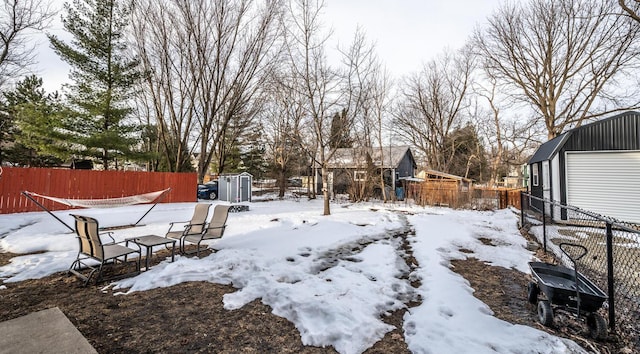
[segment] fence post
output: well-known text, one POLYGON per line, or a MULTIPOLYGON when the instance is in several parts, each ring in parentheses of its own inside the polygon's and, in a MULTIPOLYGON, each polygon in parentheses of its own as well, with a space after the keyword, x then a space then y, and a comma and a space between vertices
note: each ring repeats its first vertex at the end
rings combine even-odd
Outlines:
POLYGON ((521 191, 520 194, 520 204, 521 216, 521 227, 524 227, 524 219, 525 221, 524 214, 524 192, 521 191))
POLYGON ((608 301, 609 305, 608 309, 609 321, 609 327, 612 332, 615 332, 615 301, 614 294, 615 296, 614 285, 613 246, 613 238, 612 225, 609 221, 606 224, 606 236, 607 258, 607 265, 608 301))
POLYGON ((542 199, 542 213, 543 233, 543 248, 545 253, 547 253, 547 241, 546 222, 546 215, 545 206, 546 204, 544 199, 542 199))

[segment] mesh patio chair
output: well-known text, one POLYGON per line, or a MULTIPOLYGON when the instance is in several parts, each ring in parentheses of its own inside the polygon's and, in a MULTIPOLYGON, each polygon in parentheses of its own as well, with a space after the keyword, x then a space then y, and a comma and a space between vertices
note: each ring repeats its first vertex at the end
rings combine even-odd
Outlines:
POLYGON ((165 236, 165 237, 178 240, 180 242, 183 237, 191 235, 201 235, 206 225, 206 221, 211 204, 205 203, 197 203, 195 207, 193 216, 190 221, 175 222, 171 222, 169 229, 165 236), (183 225, 182 230, 176 225, 183 225))
POLYGON ((215 205, 214 212, 209 222, 200 234, 191 234, 183 236, 180 243, 180 250, 182 254, 191 254, 195 253, 198 257, 202 241, 221 238, 223 235, 226 227, 226 223, 231 206, 223 205, 215 205), (185 251, 185 243, 196 244, 196 250, 189 252, 185 251))
POLYGON ((95 218, 77 215, 72 215, 75 220, 75 229, 79 242, 80 249, 76 259, 70 267, 68 272, 73 274, 84 280, 85 287, 89 283, 94 275, 96 275, 95 282, 96 284, 102 281, 118 279, 140 273, 141 248, 133 249, 120 244, 126 241, 119 242, 115 242, 110 232, 100 234, 98 222, 95 218), (134 262, 136 271, 127 273, 119 274, 106 278, 103 277, 103 271, 106 264, 115 264, 119 262, 127 263, 127 257, 136 255, 134 262), (102 241, 101 235, 106 235, 112 240, 106 243, 102 241), (82 274, 88 269, 88 275, 82 274))

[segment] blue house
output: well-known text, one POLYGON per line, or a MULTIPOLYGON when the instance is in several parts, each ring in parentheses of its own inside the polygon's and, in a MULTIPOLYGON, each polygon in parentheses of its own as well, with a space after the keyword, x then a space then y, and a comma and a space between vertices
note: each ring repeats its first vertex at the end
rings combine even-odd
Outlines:
MULTIPOLYGON (((329 172, 330 190, 334 193, 346 193, 351 184, 366 180, 374 172, 378 177, 381 172, 385 184, 391 191, 400 186, 403 179, 415 177, 417 165, 411 150, 408 146, 383 146, 385 147, 361 148, 339 148, 329 161, 329 172)), ((322 188, 321 171, 318 166, 315 170, 317 193, 321 193, 322 188)))

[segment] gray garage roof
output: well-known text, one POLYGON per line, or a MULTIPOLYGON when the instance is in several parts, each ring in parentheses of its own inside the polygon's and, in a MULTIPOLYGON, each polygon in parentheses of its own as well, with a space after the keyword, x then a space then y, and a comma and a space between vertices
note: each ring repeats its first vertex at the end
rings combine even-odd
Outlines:
POLYGON ((528 163, 529 164, 535 163, 543 161, 551 160, 563 145, 572 132, 568 131, 563 134, 552 139, 542 144, 531 158, 528 163))
POLYGON ((562 150, 569 151, 596 151, 619 150, 636 150, 640 149, 640 113, 633 111, 628 111, 611 117, 587 124, 581 126, 570 130, 559 136, 541 145, 529 161, 529 164, 550 160, 558 153, 562 150))

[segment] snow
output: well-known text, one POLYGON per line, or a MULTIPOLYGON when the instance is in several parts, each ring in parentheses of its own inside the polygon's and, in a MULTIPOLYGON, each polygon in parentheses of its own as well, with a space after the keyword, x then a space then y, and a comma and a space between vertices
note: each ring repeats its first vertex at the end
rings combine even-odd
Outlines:
MULTIPOLYGON (((166 260, 139 275, 107 285, 119 296, 189 281, 204 281, 231 285, 238 290, 223 297, 224 309, 232 311, 258 299, 273 309, 273 313, 292 322, 299 331, 304 344, 323 347, 331 346, 341 353, 362 353, 394 328, 382 320, 386 314, 405 307, 412 301, 420 304, 405 312, 403 333, 410 350, 415 353, 581 353, 586 352, 573 342, 530 327, 511 324, 494 317, 488 306, 475 298, 468 282, 453 270, 450 261, 471 256, 494 266, 513 268, 526 273, 533 254, 525 249, 526 242, 519 234, 516 215, 510 210, 487 212, 415 207, 403 204, 332 204, 332 216, 322 216, 322 200, 292 200, 248 203, 250 211, 230 214, 224 237, 210 243, 218 251, 204 258, 177 256, 175 262, 166 260), (410 251, 418 264, 413 271, 404 259, 410 251), (420 280, 417 289, 411 285, 412 280, 420 280), (402 235, 407 235, 408 244, 404 243, 402 235)), ((43 277, 68 268, 77 255, 77 242, 73 233, 46 213, 0 214, 0 252, 22 253, 0 269, 0 292, 14 282, 43 277)), ((170 221, 189 220, 193 211, 193 203, 159 204, 141 222, 143 226, 112 231, 116 240, 150 234, 164 235, 170 221)), ((98 218, 102 227, 134 223, 149 207, 144 205, 110 209, 84 209, 71 212, 98 218)), ((73 223, 70 210, 53 213, 69 225, 73 223)))

